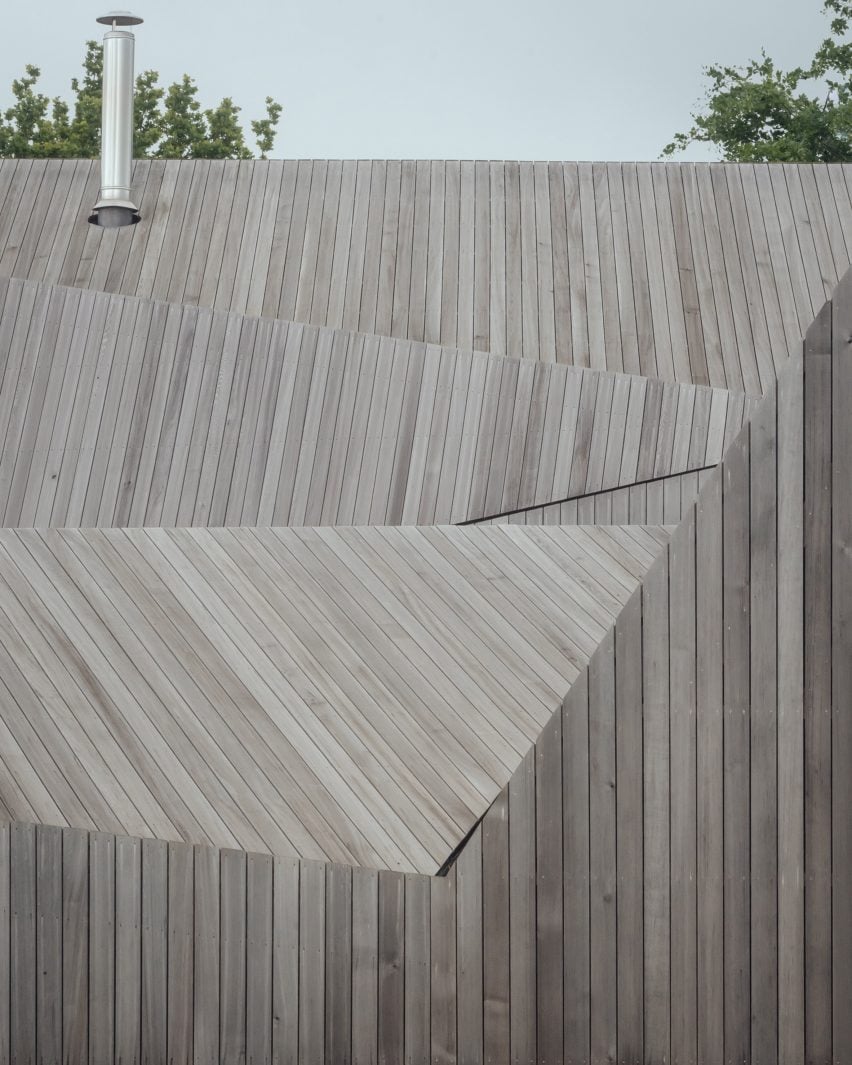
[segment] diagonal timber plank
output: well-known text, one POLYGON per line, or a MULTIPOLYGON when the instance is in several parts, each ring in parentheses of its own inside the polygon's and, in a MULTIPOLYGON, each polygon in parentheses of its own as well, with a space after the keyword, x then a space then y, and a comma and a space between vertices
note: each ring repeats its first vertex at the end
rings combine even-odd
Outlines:
POLYGON ((4 531, 0 534, 0 650, 5 698, 0 709, 8 778, 0 779, 0 800, 12 818, 25 815, 81 827, 430 873, 444 862, 501 788, 661 546, 656 538, 620 540, 605 530, 390 528, 4 531))

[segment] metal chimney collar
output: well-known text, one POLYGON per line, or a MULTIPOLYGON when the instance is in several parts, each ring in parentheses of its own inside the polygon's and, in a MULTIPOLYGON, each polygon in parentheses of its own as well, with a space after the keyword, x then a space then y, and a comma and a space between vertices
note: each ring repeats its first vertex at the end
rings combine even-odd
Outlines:
POLYGON ((142 24, 144 20, 140 17, 136 16, 125 10, 117 10, 109 13, 96 19, 98 23, 111 26, 132 26, 142 24))

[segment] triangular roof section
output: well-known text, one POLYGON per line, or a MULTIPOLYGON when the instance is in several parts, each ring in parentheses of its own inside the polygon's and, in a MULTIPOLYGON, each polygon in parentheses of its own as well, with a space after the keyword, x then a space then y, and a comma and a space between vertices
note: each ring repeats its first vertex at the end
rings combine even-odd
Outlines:
POLYGON ((0 531, 0 765, 0 806, 7 818, 432 874, 444 864, 507 780, 667 538, 661 529, 401 528, 0 531))
POLYGON ((0 283, 0 524, 6 527, 435 524, 469 521, 714 465, 756 400, 724 390, 503 357, 429 345, 12 279, 0 283))

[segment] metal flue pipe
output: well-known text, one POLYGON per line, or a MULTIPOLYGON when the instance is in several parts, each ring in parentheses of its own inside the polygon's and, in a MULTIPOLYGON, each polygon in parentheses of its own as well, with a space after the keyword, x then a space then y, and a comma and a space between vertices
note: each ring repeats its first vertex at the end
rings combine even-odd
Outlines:
POLYGON ((98 18, 97 22, 110 27, 103 37, 102 128, 101 137, 101 184, 99 200, 94 209, 97 224, 104 227, 116 228, 138 221, 138 209, 131 199, 131 178, 134 120, 133 106, 134 86, 134 35, 128 28, 142 23, 142 19, 126 11, 114 11, 98 18))

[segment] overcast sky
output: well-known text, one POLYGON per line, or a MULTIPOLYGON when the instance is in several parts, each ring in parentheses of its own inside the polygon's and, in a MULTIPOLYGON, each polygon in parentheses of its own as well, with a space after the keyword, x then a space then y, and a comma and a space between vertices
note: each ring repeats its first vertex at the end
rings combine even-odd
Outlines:
MULTIPOLYGON (((703 95, 702 65, 716 61, 737 64, 765 49, 784 66, 807 60, 828 29, 818 0, 584 0, 433 0, 417 4, 404 0, 206 0, 141 0, 134 12, 146 20, 137 32, 137 70, 153 68, 168 82, 187 72, 197 80, 204 106, 230 94, 242 108, 245 121, 260 114, 266 94, 285 106, 275 157, 602 159, 654 159, 674 132, 689 127, 689 114, 703 95)), ((0 34, 0 106, 8 106, 10 83, 28 61, 43 69, 43 92, 64 95, 81 62, 85 40, 103 32, 93 20, 106 9, 78 0, 49 0, 41 5, 6 1, 0 34)), ((698 148, 685 158, 712 158, 698 148)))

